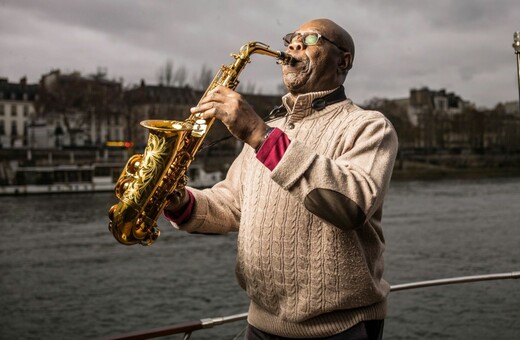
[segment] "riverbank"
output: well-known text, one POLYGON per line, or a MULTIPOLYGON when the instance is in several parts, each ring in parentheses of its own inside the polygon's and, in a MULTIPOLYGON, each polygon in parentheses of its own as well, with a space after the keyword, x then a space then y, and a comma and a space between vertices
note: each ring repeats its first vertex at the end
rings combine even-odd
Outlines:
POLYGON ((421 180, 463 179, 502 178, 520 177, 520 167, 479 167, 457 168, 441 165, 436 165, 410 161, 404 161, 401 167, 394 168, 392 179, 394 181, 421 180))

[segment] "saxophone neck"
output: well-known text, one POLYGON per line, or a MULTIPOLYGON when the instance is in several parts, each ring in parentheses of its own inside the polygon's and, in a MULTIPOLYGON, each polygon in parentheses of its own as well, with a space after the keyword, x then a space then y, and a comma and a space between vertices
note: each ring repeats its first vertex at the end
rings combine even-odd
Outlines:
POLYGON ((255 54, 261 54, 273 57, 277 59, 279 64, 292 64, 296 59, 287 53, 270 49, 268 45, 261 42, 249 42, 241 47, 239 55, 240 58, 249 59, 250 55, 255 54))

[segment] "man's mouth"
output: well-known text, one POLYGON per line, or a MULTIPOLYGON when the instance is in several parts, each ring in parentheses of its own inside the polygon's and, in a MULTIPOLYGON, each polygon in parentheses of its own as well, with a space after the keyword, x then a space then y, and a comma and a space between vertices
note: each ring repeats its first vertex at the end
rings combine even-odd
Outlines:
POLYGON ((307 67, 307 61, 305 60, 301 60, 293 56, 290 62, 283 66, 286 68, 286 69, 294 71, 298 70, 301 71, 301 69, 306 69, 307 67))
POLYGON ((278 63, 283 66, 292 66, 299 62, 301 60, 299 60, 293 56, 287 53, 285 53, 285 57, 282 61, 282 59, 278 60, 278 63))
POLYGON ((289 66, 293 66, 302 61, 293 56, 291 56, 291 59, 289 63, 288 64, 289 66))

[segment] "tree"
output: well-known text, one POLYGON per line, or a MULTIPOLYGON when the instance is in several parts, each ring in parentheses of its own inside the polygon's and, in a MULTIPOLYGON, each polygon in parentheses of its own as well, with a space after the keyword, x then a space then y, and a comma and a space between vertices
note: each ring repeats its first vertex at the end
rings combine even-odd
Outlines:
POLYGON ((170 86, 172 85, 173 73, 173 63, 171 60, 167 60, 165 66, 161 67, 158 73, 158 80, 159 84, 163 85, 170 86))
POLYGON ((397 103, 396 101, 388 99, 374 97, 363 104, 364 107, 369 110, 376 110, 382 112, 393 124, 399 137, 399 142, 400 148, 413 146, 416 132, 409 119, 406 107, 397 103))
POLYGON ((256 84, 253 82, 249 81, 245 84, 240 83, 239 87, 240 85, 239 91, 244 93, 251 94, 255 94, 256 92, 256 84))
POLYGON ((173 79, 173 84, 174 84, 178 86, 183 87, 186 85, 186 81, 188 74, 187 75, 187 70, 185 66, 182 66, 176 70, 173 79))
POLYGON ((214 72, 206 65, 204 64, 199 74, 199 76, 194 79, 194 88, 200 90, 204 90, 208 88, 212 81, 214 76, 214 72))
POLYGON ((122 87, 120 83, 108 80, 99 74, 83 78, 79 72, 74 72, 70 74, 61 74, 58 69, 49 74, 42 77, 39 96, 35 104, 38 114, 56 124, 56 129, 69 136, 71 146, 75 146, 77 137, 83 136, 87 143, 102 143, 109 136, 100 136, 101 126, 110 126, 109 116, 122 116, 124 112, 122 100, 122 87), (96 134, 96 140, 92 139, 92 133, 96 134))

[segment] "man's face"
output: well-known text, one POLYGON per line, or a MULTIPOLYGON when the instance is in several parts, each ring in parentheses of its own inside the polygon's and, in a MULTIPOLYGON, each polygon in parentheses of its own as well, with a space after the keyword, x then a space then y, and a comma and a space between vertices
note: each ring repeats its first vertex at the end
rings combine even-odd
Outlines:
MULTIPOLYGON (((293 40, 285 50, 299 61, 291 65, 283 65, 282 70, 284 83, 291 93, 296 94, 301 94, 316 91, 329 90, 341 85, 342 79, 338 84, 338 63, 341 56, 341 51, 331 43, 321 37, 316 45, 304 46, 301 37, 293 40)), ((302 33, 312 32, 319 33, 326 37, 328 33, 327 27, 319 23, 310 22, 303 25, 293 33, 302 33)))

